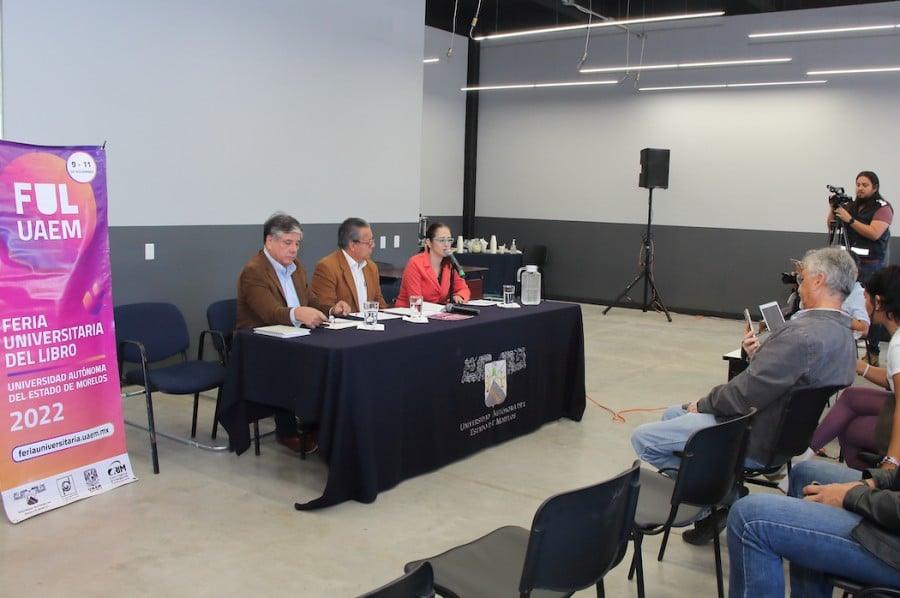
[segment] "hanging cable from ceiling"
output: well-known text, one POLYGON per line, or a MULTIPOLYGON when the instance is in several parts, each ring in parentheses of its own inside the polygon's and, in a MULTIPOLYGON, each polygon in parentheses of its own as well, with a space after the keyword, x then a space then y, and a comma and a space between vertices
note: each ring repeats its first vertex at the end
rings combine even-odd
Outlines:
POLYGON ((579 60, 577 68, 579 69, 582 67, 588 56, 588 52, 592 26, 591 25, 593 16, 594 15, 592 7, 592 0, 589 0, 588 14, 589 18, 588 22, 588 26, 586 30, 586 35, 584 48, 582 58, 579 60))
POLYGON ((450 40, 450 44, 448 49, 446 55, 448 59, 452 56, 453 52, 453 47, 456 29, 459 0, 455 0, 452 21, 450 40))
POLYGON ((477 24, 482 4, 482 0, 478 0, 478 3, 473 17, 470 26, 469 34, 469 38, 472 39, 473 38, 474 30, 477 24))

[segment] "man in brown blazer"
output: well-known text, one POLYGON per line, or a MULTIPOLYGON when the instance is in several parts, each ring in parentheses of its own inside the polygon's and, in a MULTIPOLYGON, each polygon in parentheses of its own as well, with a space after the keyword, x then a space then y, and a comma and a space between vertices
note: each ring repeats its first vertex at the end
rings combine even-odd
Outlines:
MULTIPOLYGON (((237 292, 237 330, 277 324, 315 328, 328 319, 322 310, 328 310, 332 304, 323 302, 308 288, 305 267, 296 259, 302 237, 302 229, 299 222, 291 216, 279 212, 270 217, 264 225, 264 248, 249 260, 240 273, 237 292)), ((296 452, 313 452, 316 447, 314 435, 307 435, 302 443, 298 433, 295 415, 290 410, 276 409, 275 416, 277 442, 296 452)), ((349 311, 349 305, 339 302, 332 310, 349 311)))
MULTIPOLYGON (((378 301, 382 309, 388 306, 381 293, 378 268, 376 263, 370 259, 374 246, 374 236, 371 228, 365 220, 358 218, 349 218, 340 225, 338 232, 338 249, 320 260, 315 267, 311 284, 311 289, 314 295, 325 304, 335 305, 345 301, 350 307, 349 312, 361 312, 361 301, 378 301)), ((345 315, 336 308, 332 310, 335 315, 345 315)))

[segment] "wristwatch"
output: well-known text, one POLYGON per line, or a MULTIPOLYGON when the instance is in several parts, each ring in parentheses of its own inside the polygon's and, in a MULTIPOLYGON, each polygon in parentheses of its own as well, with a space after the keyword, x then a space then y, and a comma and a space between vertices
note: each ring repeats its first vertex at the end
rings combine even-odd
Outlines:
POLYGON ((856 220, 855 217, 851 217, 849 221, 847 223, 848 225, 852 225, 856 220))
POLYGON ((879 466, 880 466, 886 463, 890 463, 896 467, 900 468, 900 460, 892 456, 887 455, 879 462, 879 466))

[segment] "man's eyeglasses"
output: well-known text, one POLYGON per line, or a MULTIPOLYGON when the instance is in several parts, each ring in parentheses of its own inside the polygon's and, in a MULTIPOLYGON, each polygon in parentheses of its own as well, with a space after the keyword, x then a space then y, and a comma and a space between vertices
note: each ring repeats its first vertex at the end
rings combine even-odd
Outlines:
POLYGON ((432 242, 435 242, 443 244, 452 244, 454 240, 452 237, 435 237, 432 242))
POLYGON ((353 242, 361 244, 370 246, 374 246, 375 244, 374 239, 371 239, 366 241, 358 240, 354 240, 353 242))

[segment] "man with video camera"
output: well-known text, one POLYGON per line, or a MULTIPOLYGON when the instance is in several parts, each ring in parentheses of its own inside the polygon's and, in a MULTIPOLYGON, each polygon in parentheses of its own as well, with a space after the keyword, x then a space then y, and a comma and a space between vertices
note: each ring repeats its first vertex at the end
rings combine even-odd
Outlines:
MULTIPOLYGON (((890 226, 893 216, 893 210, 890 204, 880 195, 878 175, 870 171, 861 171, 856 178, 856 199, 851 201, 844 195, 842 189, 835 189, 829 201, 827 223, 830 229, 837 219, 843 224, 851 247, 859 258, 859 279, 863 284, 876 271, 887 265, 889 261, 890 226)), ((867 339, 867 359, 870 364, 877 365, 880 350, 879 343, 882 333, 879 327, 873 326, 869 331, 867 339)))

